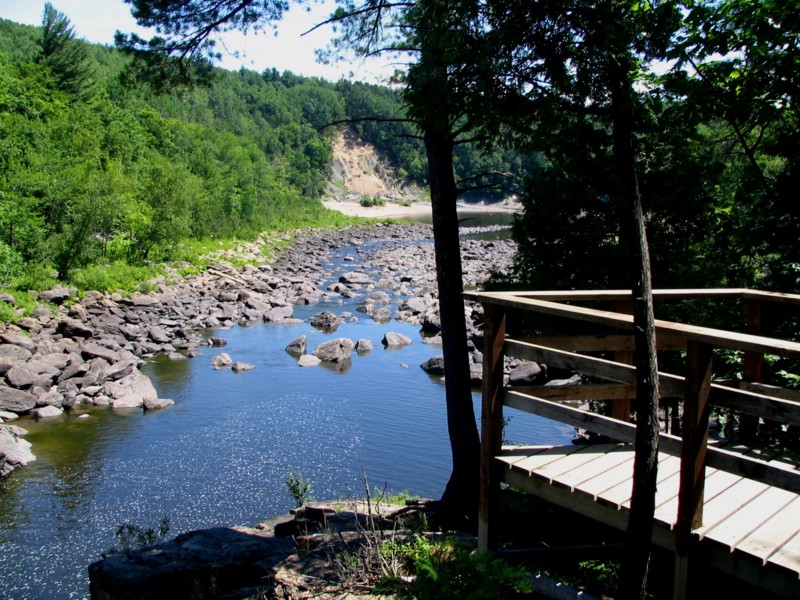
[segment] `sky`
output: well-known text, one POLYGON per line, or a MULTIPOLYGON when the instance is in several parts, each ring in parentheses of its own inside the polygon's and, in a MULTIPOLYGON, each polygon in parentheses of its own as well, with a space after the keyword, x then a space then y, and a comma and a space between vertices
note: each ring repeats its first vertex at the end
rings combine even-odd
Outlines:
MULTIPOLYGON (((316 63, 314 49, 325 47, 332 33, 329 27, 321 28, 304 36, 302 34, 327 17, 334 9, 333 0, 328 0, 322 5, 314 4, 311 11, 295 6, 278 24, 277 36, 269 29, 256 34, 252 33, 228 32, 217 46, 224 56, 218 66, 233 70, 243 67, 259 72, 273 67, 282 72, 287 70, 299 75, 322 77, 334 81, 345 78, 377 83, 389 77, 394 69, 382 60, 347 62, 330 65, 316 63)), ((145 30, 139 29, 130 13, 130 6, 121 0, 50 0, 54 7, 70 19, 78 37, 94 43, 112 45, 115 31, 136 32, 146 38, 150 37, 145 30)), ((32 25, 41 25, 45 0, 0 0, 0 18, 32 25)))

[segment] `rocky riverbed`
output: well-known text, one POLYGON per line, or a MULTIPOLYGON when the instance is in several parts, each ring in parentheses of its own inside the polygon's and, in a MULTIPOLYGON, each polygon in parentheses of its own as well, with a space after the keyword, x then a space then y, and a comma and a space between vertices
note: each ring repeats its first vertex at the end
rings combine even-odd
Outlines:
MULTIPOLYGON (((106 407, 128 411, 164 409, 172 404, 171 399, 159 398, 150 380, 139 371, 142 363, 161 353, 173 360, 185 360, 197 356, 200 345, 225 345, 225 339, 202 335, 205 330, 264 323, 273 324, 293 319, 294 306, 347 297, 360 300, 358 311, 377 321, 399 320, 415 323, 430 335, 427 341, 436 344, 439 325, 431 226, 424 225, 378 224, 341 229, 298 232, 292 244, 271 265, 261 264, 261 246, 269 242, 263 239, 215 257, 215 262, 199 276, 183 277, 173 274, 158 281, 155 292, 124 297, 115 293, 87 292, 80 298, 74 289, 60 287, 40 294, 42 307, 11 325, 0 325, 0 422, 0 476, 33 460, 35 450, 24 440, 25 430, 10 423, 22 415, 32 414, 38 419, 59 419, 72 412, 91 419, 88 407, 106 407), (348 248, 344 261, 335 267, 330 261, 332 251, 348 248), (253 263, 236 268, 243 260, 253 263)), ((464 238, 462 244, 464 286, 480 287, 492 272, 509 269, 515 249, 510 240, 484 241, 464 238)), ((348 360, 342 353, 358 349, 360 342, 340 339, 333 354, 299 345, 293 349, 301 366, 318 362, 348 360)), ((480 336, 481 307, 469 306, 466 315, 475 342, 480 336)), ((243 372, 253 367, 232 359, 217 366, 243 372)), ((480 352, 473 352, 474 376, 480 375, 480 352)), ((402 338, 387 335, 384 345, 403 344, 402 338)), ((13 302, 12 297, 0 294, 0 301, 13 302)), ((345 313, 332 318, 359 318, 345 313)), ((436 373, 437 363, 425 367, 436 373)))

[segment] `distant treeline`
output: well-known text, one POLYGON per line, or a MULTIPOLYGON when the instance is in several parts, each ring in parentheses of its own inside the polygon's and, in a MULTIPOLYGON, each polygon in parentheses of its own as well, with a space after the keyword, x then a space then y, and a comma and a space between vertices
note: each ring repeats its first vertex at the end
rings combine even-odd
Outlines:
MULTIPOLYGON (((160 95, 125 78, 128 57, 113 49, 76 40, 67 16, 53 11, 38 28, 0 20, 0 282, 7 282, 32 263, 54 269, 65 279, 74 269, 97 263, 123 261, 130 263, 170 258, 180 239, 252 237, 259 231, 328 223, 337 218, 325 211, 319 201, 330 175, 332 123, 355 120, 350 127, 364 140, 372 143, 407 182, 425 186, 426 164, 422 146, 411 124, 404 121, 400 95, 388 87, 343 81, 336 83, 270 70, 264 72, 216 70, 212 86, 160 95), (370 122, 371 116, 393 120, 370 122)), ((518 172, 521 166, 513 153, 480 154, 473 146, 460 149, 457 168, 466 172, 518 172)))

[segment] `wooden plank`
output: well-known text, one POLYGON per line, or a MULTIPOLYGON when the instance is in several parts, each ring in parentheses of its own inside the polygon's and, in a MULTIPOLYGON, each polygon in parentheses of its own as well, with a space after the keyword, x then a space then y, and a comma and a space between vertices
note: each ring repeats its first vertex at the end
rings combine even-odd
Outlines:
MULTIPOLYGON (((657 333, 665 331, 699 343, 711 344, 718 347, 773 354, 789 358, 800 358, 800 343, 785 340, 678 323, 656 320, 655 324, 657 333)), ((485 305, 489 303, 510 308, 525 310, 618 328, 632 329, 633 324, 632 316, 606 311, 522 297, 518 295, 513 296, 497 292, 484 292, 470 296, 485 305)))
POLYGON ((714 497, 706 500, 704 507, 704 516, 702 526, 694 532, 702 538, 707 530, 729 519, 737 520, 741 518, 738 513, 752 501, 771 488, 763 483, 741 477, 735 484, 722 491, 714 497))
POLYGON ((616 400, 621 399, 634 399, 636 392, 634 387, 626 384, 581 384, 579 385, 547 386, 537 386, 513 387, 514 391, 547 400, 556 401, 616 400))
MULTIPOLYGON (((627 453, 626 461, 606 472, 603 477, 587 479, 575 487, 582 493, 593 498, 596 502, 612 505, 616 508, 620 508, 622 503, 630 497, 633 468, 633 452, 631 448, 627 453), (620 495, 626 495, 622 500, 618 500, 620 495), (617 493, 611 492, 615 489, 617 493)), ((619 454, 624 453, 619 450, 619 454)))
POLYGON ((524 472, 531 474, 537 473, 541 469, 551 464, 559 461, 572 454, 582 449, 578 446, 557 446, 536 454, 525 457, 510 464, 511 468, 517 471, 524 472))
POLYGON ((722 545, 732 552, 739 542, 755 531, 776 512, 782 509, 795 499, 797 495, 781 489, 768 487, 765 491, 746 502, 730 517, 709 526, 705 526, 698 533, 701 537, 706 538, 722 545))
MULTIPOLYGON (((623 531, 627 528, 628 514, 613 507, 596 503, 589 499, 572 493, 567 489, 549 485, 545 479, 525 476, 522 472, 505 471, 504 480, 509 484, 532 494, 554 504, 623 531)), ((674 538, 667 529, 658 526, 654 529, 653 542, 658 545, 669 550, 674 550, 674 538)))
MULTIPOLYGON (((509 338, 506 343, 508 355, 544 363, 556 367, 587 375, 625 384, 635 385, 635 368, 609 360, 567 352, 509 338)), ((711 383, 710 401, 717 406, 789 424, 800 425, 800 404, 791 400, 732 387, 724 383, 711 383)), ((659 376, 659 386, 662 397, 682 397, 684 393, 684 377, 660 371, 659 376)))
MULTIPOLYGON (((606 455, 617 447, 617 444, 593 444, 589 445, 580 446, 578 451, 570 454, 559 460, 547 464, 535 470, 537 475, 550 479, 554 484, 570 486, 562 481, 569 476, 570 472, 588 463, 592 465, 599 471, 603 470, 602 462, 606 455)), ((515 467, 523 467, 522 463, 517 463, 515 467)))
POLYGON ((783 507, 779 511, 775 512, 756 530, 739 542, 734 552, 750 554, 761 560, 764 565, 774 553, 797 534, 800 523, 800 497, 796 497, 793 501, 783 507))
POLYGON ((616 444, 611 451, 606 453, 602 460, 602 464, 595 462, 589 462, 559 477, 560 483, 582 493, 587 493, 596 499, 597 492, 617 484, 626 479, 630 480, 632 472, 633 456, 633 449, 630 445, 616 444))
MULTIPOLYGON (((635 426, 600 415, 553 402, 522 394, 509 390, 505 396, 507 406, 596 432, 623 442, 632 442, 635 438, 635 426)), ((707 466, 711 466, 791 491, 800 493, 800 471, 749 458, 724 449, 709 447, 707 453, 707 466)), ((680 438, 667 434, 660 434, 659 449, 666 454, 679 454, 681 446, 680 438)))
MULTIPOLYGON (((773 555, 769 557, 768 562, 792 571, 796 573, 800 572, 800 532, 798 532, 788 541, 781 546, 773 555)), ((800 589, 800 582, 798 582, 798 589, 800 589)))

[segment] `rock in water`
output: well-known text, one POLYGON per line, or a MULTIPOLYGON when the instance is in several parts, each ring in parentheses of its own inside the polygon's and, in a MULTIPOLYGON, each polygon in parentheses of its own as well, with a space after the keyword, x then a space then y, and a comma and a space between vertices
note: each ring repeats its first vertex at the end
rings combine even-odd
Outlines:
POLYGON ((228 354, 224 352, 220 354, 213 357, 211 361, 212 367, 216 369, 220 369, 228 366, 232 363, 232 359, 228 354))
POLYGON ((143 406, 147 402, 152 402, 158 399, 156 391, 152 383, 149 378, 137 370, 120 380, 106 383, 103 387, 103 393, 113 400, 111 403, 114 408, 138 408, 143 406))
POLYGON ((342 320, 334 314, 328 311, 323 312, 313 316, 311 320, 311 325, 316 328, 324 332, 329 333, 336 331, 342 322, 342 320))
POLYGON ((411 344, 412 340, 406 336, 402 334, 394 332, 387 332, 384 336, 382 343, 386 348, 397 348, 405 346, 411 344))
POLYGON ((421 368, 429 374, 434 375, 444 375, 444 360, 443 356, 436 356, 429 359, 420 365, 421 368))
POLYGON ((536 362, 528 361, 524 361, 519 363, 516 367, 512 368, 509 374, 509 385, 515 386, 529 385, 539 381, 543 378, 543 370, 536 362))
POLYGON ((315 356, 306 354, 301 356, 298 361, 298 366, 303 367, 311 367, 319 365, 321 362, 321 360, 315 356))
POLYGON ((305 354, 307 349, 307 339, 305 335, 302 335, 291 342, 285 347, 285 351, 292 356, 299 357, 305 354))
POLYGON ((351 357, 355 345, 350 339, 344 338, 338 338, 319 345, 312 354, 323 361, 339 363, 337 362, 342 362, 351 357))

